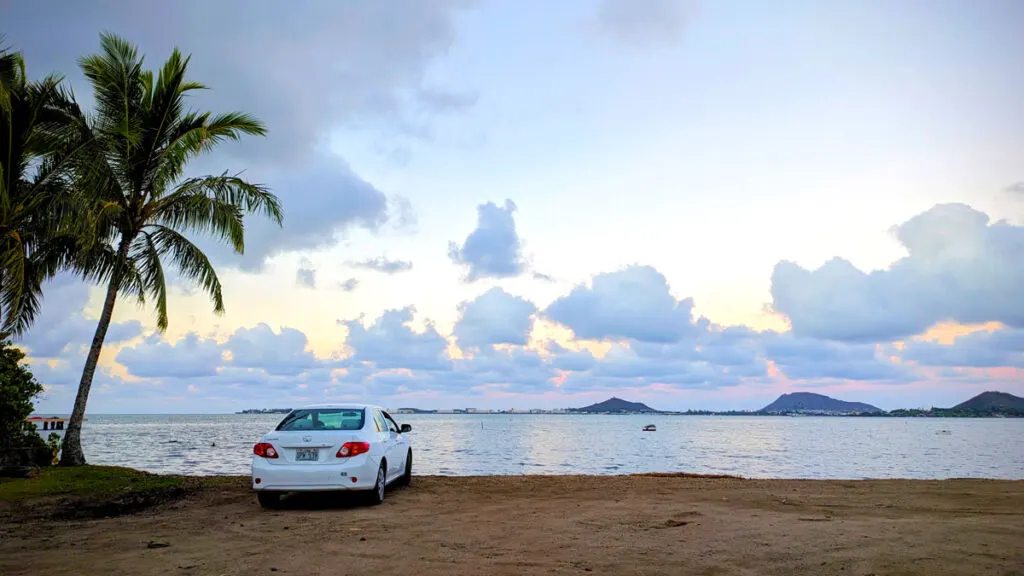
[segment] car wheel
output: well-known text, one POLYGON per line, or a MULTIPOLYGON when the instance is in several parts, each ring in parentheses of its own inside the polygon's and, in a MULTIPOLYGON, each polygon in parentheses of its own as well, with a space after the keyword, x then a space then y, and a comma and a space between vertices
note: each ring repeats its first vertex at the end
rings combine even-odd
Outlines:
POLYGON ((261 507, 268 509, 273 509, 279 507, 281 495, 279 492, 257 491, 257 499, 261 507))
POLYGON ((378 470, 377 478, 373 489, 370 495, 370 504, 375 505, 379 505, 384 501, 386 488, 386 462, 382 462, 378 470))
POLYGON ((403 475, 399 481, 402 486, 407 486, 411 485, 412 475, 412 462, 413 456, 411 450, 409 450, 406 461, 405 466, 405 470, 403 475))

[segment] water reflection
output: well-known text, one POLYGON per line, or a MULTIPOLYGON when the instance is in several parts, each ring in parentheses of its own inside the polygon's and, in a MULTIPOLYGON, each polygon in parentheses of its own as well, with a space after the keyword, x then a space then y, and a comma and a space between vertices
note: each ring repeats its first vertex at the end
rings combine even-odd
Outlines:
MULTIPOLYGON (((398 415, 399 422, 412 424, 417 474, 460 475, 523 474, 615 474, 639 472, 675 472, 722 473, 753 477, 809 478, 935 478, 958 477, 1024 478, 1024 419, 915 419, 732 417, 489 415, 398 415), (643 425, 654 422, 658 432, 642 432, 643 425)), ((95 416, 91 416, 82 433, 86 454, 91 463, 122 465, 157 472, 203 475, 248 474, 252 444, 279 421, 279 415, 233 415, 95 416)))

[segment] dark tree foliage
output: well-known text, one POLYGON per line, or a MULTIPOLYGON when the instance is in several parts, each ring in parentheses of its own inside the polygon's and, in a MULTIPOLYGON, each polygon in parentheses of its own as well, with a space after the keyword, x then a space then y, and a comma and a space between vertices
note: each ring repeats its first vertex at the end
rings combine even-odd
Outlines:
POLYGON ((21 363, 26 355, 19 349, 13 346, 9 340, 5 338, 0 342, 0 446, 6 447, 22 445, 26 427, 26 418, 30 416, 33 410, 33 399, 43 392, 43 387, 35 378, 27 366, 21 363))

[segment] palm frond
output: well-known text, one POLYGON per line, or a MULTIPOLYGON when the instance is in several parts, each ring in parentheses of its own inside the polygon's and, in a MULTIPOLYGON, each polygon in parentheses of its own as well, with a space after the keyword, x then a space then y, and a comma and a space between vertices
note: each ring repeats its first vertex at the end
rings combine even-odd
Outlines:
MULTIPOLYGON (((16 90, 25 83, 26 74, 25 69, 25 62, 20 52, 13 52, 4 47, 0 47, 0 111, 9 111, 11 93, 16 90)), ((5 37, 0 33, 0 44, 4 43, 5 37)))
POLYGON ((151 234, 152 240, 162 254, 168 254, 178 270, 179 274, 184 278, 198 283, 211 298, 214 304, 214 312, 220 314, 225 311, 221 284, 214 268, 206 255, 186 238, 175 230, 161 225, 153 225, 151 234))
POLYGON ((171 227, 211 235, 222 241, 227 241, 239 253, 244 252, 244 214, 262 214, 280 225, 284 219, 280 201, 263 186, 250 183, 237 176, 221 175, 191 178, 181 183, 173 193, 161 199, 153 205, 154 210, 152 216, 155 221, 171 227))
POLYGON ((161 260, 166 250, 159 249, 152 235, 144 230, 138 238, 142 241, 138 253, 134 256, 139 274, 147 292, 155 296, 158 329, 162 332, 166 331, 168 324, 167 293, 166 281, 161 260))
POLYGON ((80 58, 79 65, 94 90, 97 124, 94 128, 104 134, 111 147, 111 159, 128 156, 140 140, 140 105, 144 89, 142 78, 143 58, 139 57, 137 49, 126 41, 116 36, 105 33, 101 35, 101 53, 80 58))
POLYGON ((60 76, 51 75, 34 82, 26 81, 23 61, 13 59, 0 54, 0 83, 4 84, 5 106, 0 116, 0 271, 0 326, 17 336, 23 333, 35 319, 42 301, 42 284, 72 262, 77 242, 68 225, 82 212, 75 207, 70 183, 72 159, 78 152, 76 131, 71 128, 75 114, 81 114, 71 93, 63 90, 60 76))
POLYGON ((216 148, 216 146, 226 141, 237 141, 244 135, 265 135, 266 130, 262 123, 251 116, 243 113, 235 112, 213 116, 209 113, 185 115, 169 135, 166 145, 156 152, 160 168, 152 174, 153 188, 163 190, 182 176, 185 166, 191 160, 216 148))

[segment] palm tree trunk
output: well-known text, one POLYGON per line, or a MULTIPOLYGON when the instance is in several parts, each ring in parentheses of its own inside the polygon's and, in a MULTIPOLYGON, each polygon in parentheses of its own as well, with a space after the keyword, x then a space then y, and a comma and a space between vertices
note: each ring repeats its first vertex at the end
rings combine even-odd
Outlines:
POLYGON ((123 235, 118 252, 118 259, 112 272, 101 314, 84 367, 74 406, 62 444, 61 466, 81 466, 86 464, 80 434, 90 390, 107 331, 111 321, 123 270, 122 263, 127 254, 130 244, 130 239, 123 235))

